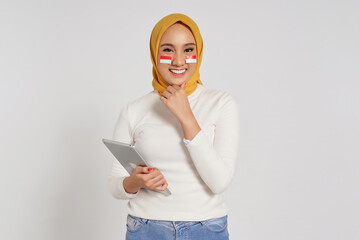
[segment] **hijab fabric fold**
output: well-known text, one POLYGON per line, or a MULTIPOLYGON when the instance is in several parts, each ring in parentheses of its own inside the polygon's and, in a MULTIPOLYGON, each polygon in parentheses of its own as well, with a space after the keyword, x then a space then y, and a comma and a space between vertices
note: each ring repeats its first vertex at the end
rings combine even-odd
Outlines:
POLYGON ((198 27, 196 23, 192 19, 187 16, 183 14, 177 13, 173 13, 162 18, 155 26, 152 31, 150 39, 150 46, 151 58, 153 65, 152 73, 153 75, 153 79, 152 84, 153 88, 157 90, 160 96, 163 96, 163 92, 166 91, 169 85, 161 76, 158 70, 157 58, 159 45, 162 36, 165 31, 172 25, 178 22, 181 22, 189 27, 194 37, 196 42, 197 54, 197 64, 195 72, 189 80, 185 85, 185 91, 188 96, 196 90, 198 83, 203 85, 200 80, 200 76, 199 69, 201 64, 203 49, 203 40, 198 27))

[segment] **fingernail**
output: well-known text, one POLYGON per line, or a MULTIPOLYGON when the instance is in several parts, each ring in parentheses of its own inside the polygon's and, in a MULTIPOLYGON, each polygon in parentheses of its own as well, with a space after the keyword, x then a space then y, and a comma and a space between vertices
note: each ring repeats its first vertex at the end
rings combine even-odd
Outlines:
POLYGON ((152 169, 153 168, 148 168, 148 171, 151 171, 152 169))

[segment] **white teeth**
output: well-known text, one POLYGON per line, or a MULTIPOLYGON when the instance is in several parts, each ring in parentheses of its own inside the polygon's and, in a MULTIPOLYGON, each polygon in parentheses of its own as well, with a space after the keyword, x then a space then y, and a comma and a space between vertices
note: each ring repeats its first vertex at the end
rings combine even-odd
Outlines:
POLYGON ((176 70, 170 69, 170 71, 175 73, 178 74, 184 73, 186 70, 187 69, 180 70, 176 70))

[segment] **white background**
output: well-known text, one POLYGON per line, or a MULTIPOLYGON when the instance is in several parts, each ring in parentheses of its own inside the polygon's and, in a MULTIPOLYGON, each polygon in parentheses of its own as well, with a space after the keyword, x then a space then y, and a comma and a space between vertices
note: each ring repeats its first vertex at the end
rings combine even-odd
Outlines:
POLYGON ((236 175, 227 191, 227 201, 230 208, 229 219, 229 231, 232 240, 353 240, 360 239, 360 193, 359 189, 360 173, 360 46, 360 1, 322 1, 318 0, 276 1, 110 1, 90 0, 34 1, 0 0, 0 133, 0 184, 1 189, 0 222, 0 239, 63 240, 125 239, 126 201, 117 200, 108 193, 106 182, 113 157, 101 142, 101 138, 111 138, 119 112, 124 104, 153 90, 149 44, 151 30, 163 16, 176 12, 183 13, 194 19, 201 31, 204 41, 204 51, 200 77, 205 86, 224 90, 234 95, 239 103, 241 114, 241 147, 236 175))

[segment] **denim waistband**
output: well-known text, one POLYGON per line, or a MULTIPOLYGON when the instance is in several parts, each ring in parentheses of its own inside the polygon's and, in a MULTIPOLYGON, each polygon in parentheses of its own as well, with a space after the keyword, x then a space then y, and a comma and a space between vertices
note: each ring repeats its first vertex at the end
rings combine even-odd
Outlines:
POLYGON ((228 216, 226 215, 222 217, 199 221, 171 221, 161 220, 147 219, 139 217, 134 216, 130 214, 128 214, 130 217, 135 219, 141 222, 146 223, 150 221, 156 223, 170 226, 175 225, 181 225, 186 226, 191 225, 201 222, 199 223, 203 224, 209 221, 217 220, 221 221, 226 220, 228 216))

